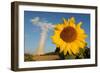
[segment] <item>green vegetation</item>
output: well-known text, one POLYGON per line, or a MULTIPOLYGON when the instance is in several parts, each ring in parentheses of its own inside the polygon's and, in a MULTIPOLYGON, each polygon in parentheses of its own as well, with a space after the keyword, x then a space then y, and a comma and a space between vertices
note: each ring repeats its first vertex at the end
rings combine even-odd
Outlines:
POLYGON ((90 58, 90 49, 86 47, 84 49, 80 49, 80 51, 76 56, 75 54, 69 55, 68 51, 66 55, 64 55, 62 51, 60 54, 59 50, 60 52, 59 48, 56 48, 55 54, 56 53, 61 57, 59 58, 63 60, 64 59, 83 59, 90 58))
POLYGON ((24 56, 24 60, 25 62, 28 61, 34 61, 33 58, 33 56, 29 54, 25 54, 24 56))
POLYGON ((24 60, 25 62, 30 61, 37 61, 42 60, 40 61, 47 60, 62 60, 67 59, 65 60, 74 59, 83 59, 90 58, 90 49, 86 47, 87 48, 81 49, 80 48, 80 52, 76 55, 73 54, 71 55, 70 56, 68 52, 65 56, 63 52, 60 53, 59 50, 60 52, 59 48, 56 48, 55 52, 45 53, 47 54, 41 55, 40 56, 38 55, 25 54, 24 56, 24 60))

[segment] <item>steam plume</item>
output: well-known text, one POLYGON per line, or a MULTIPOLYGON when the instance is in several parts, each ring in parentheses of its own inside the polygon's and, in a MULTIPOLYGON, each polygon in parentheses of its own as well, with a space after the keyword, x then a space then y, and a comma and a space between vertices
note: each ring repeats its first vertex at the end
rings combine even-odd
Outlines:
POLYGON ((46 39, 47 33, 49 29, 53 29, 55 26, 51 24, 53 23, 47 23, 49 22, 43 21, 39 18, 41 17, 36 17, 31 20, 32 24, 40 27, 41 31, 40 36, 40 40, 38 48, 36 54, 38 55, 40 55, 44 54, 44 47, 46 39))

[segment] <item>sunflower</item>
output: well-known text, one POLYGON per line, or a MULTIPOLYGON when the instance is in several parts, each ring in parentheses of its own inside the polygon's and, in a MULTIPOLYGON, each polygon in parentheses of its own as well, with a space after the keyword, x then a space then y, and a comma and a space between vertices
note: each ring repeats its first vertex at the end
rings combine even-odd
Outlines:
POLYGON ((65 56, 67 53, 71 55, 74 54, 78 54, 80 50, 80 49, 84 49, 86 45, 86 41, 85 40, 87 36, 84 30, 84 29, 81 28, 82 22, 80 22, 77 24, 75 23, 75 19, 76 18, 72 17, 71 18, 67 20, 64 18, 63 17, 63 22, 64 23, 55 25, 54 32, 53 36, 51 36, 52 40, 53 43, 60 49, 60 53, 63 52, 65 56))

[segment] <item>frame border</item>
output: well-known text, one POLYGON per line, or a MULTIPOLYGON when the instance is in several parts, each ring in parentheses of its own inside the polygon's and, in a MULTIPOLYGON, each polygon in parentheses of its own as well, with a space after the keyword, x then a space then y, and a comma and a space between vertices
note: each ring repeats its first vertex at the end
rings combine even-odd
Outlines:
POLYGON ((97 42, 97 24, 98 26, 97 21, 97 11, 98 13, 97 8, 96 6, 92 6, 78 5, 74 5, 62 4, 58 4, 44 3, 29 2, 25 2, 15 1, 11 3, 11 70, 16 71, 21 71, 36 70, 40 70, 55 69, 72 68, 88 67, 93 67, 98 65, 98 58, 97 53, 98 55, 97 50, 98 52, 97 47, 98 45, 97 44, 98 40, 97 42), (18 29, 19 24, 17 23, 19 22, 18 19, 19 12, 18 14, 19 9, 18 6, 20 5, 28 5, 43 6, 58 7, 63 7, 67 8, 65 7, 73 8, 77 8, 90 9, 94 9, 95 11, 95 22, 96 20, 95 25, 95 30, 96 28, 95 33, 95 38, 96 36, 95 43, 95 64, 88 64, 80 65, 76 65, 72 66, 74 65, 68 66, 57 66, 47 67, 43 67, 29 68, 18 68, 19 63, 18 60, 18 51, 19 47, 18 49, 19 44, 18 46, 19 39, 18 41, 19 37, 18 39, 19 33, 18 35, 19 31, 19 27, 18 29))

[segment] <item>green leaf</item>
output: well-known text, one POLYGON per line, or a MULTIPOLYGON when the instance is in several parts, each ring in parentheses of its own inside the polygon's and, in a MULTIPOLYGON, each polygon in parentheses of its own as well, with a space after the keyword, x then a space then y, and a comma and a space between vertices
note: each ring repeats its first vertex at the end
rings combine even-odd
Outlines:
POLYGON ((77 57, 74 55, 69 55, 65 56, 65 59, 75 59, 77 57))

